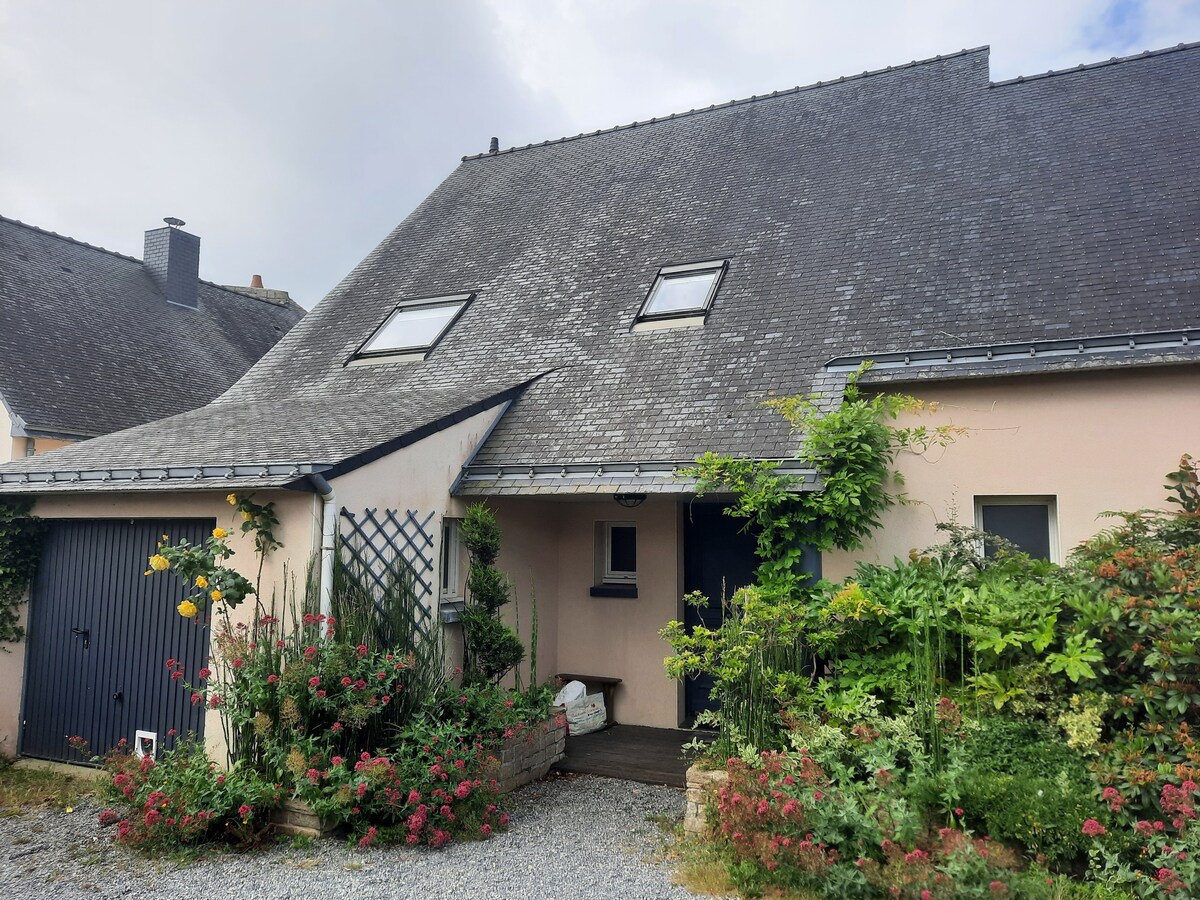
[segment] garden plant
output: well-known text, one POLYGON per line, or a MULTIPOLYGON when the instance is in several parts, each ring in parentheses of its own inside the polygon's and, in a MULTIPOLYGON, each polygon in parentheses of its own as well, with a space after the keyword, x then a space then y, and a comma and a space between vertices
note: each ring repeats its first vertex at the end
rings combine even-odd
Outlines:
POLYGON ((710 842, 732 884, 748 896, 781 891, 803 897, 1189 897, 1199 895, 1200 770, 1200 510, 1196 465, 1188 455, 1166 479, 1173 510, 1113 513, 1117 523, 1078 548, 1063 567, 1029 558, 999 539, 953 523, 943 526, 944 542, 887 565, 861 564, 846 582, 814 581, 801 567, 804 546, 853 548, 877 525, 879 512, 900 498, 887 490, 894 454, 954 439, 948 432, 897 429, 889 424, 899 411, 918 408, 907 398, 862 395, 853 382, 840 409, 822 415, 812 399, 774 402, 806 435, 802 457, 834 475, 823 492, 794 492, 766 466, 712 456, 700 459, 698 472, 706 488, 735 494, 728 511, 754 529, 762 562, 754 584, 725 599, 722 625, 689 629, 673 621, 662 632, 675 649, 666 666, 671 677, 710 673, 720 707, 705 720, 719 731, 703 762, 729 774, 709 807, 710 842))
MULTIPOLYGON (((281 546, 272 530, 277 523, 271 506, 233 493, 229 497, 244 532, 252 534, 259 563, 256 583, 232 568, 228 531, 218 527, 202 545, 161 541, 146 572, 178 575, 186 590, 177 612, 213 631, 211 660, 189 673, 177 659, 165 660, 164 675, 190 693, 191 702, 218 713, 229 757, 224 762, 211 759, 199 738, 184 739, 156 760, 123 743, 102 757, 110 776, 101 821, 115 827, 118 840, 138 846, 163 847, 219 841, 246 848, 270 836, 270 812, 285 801, 297 800, 363 846, 384 840, 440 847, 454 839, 485 838, 509 822, 498 792, 496 750, 505 739, 547 720, 552 691, 545 686, 517 692, 499 687, 494 669, 484 678, 461 680, 446 667, 439 626, 425 626, 408 567, 397 563, 383 586, 355 561, 336 557, 331 615, 316 610, 317 585, 286 585, 268 602, 259 595, 263 556, 281 546), (253 598, 254 615, 235 617, 229 610, 253 598)), ((499 532, 485 507, 472 509, 472 521, 491 522, 491 540, 498 544, 499 532)))

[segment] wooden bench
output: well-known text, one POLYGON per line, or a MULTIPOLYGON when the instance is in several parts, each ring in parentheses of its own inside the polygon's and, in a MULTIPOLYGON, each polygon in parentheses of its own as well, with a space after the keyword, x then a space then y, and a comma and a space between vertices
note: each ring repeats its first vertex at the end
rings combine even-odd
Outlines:
POLYGON ((555 677, 565 683, 572 681, 579 681, 589 688, 593 685, 599 687, 603 695, 606 709, 606 727, 610 727, 615 724, 613 699, 615 687, 622 683, 622 679, 614 677, 575 674, 569 673, 560 673, 555 677))

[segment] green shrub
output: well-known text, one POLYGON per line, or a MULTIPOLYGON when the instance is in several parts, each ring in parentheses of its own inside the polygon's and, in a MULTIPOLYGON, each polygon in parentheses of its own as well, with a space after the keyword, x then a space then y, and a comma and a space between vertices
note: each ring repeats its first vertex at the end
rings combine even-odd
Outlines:
POLYGON ((228 771, 221 770, 207 757, 202 741, 181 741, 159 759, 135 756, 124 741, 104 758, 104 767, 109 777, 104 782, 102 796, 109 807, 100 813, 101 825, 117 825, 117 839, 123 843, 149 849, 171 849, 179 845, 221 840, 242 848, 262 842, 269 833, 269 810, 281 800, 278 788, 251 769, 240 766, 228 771))

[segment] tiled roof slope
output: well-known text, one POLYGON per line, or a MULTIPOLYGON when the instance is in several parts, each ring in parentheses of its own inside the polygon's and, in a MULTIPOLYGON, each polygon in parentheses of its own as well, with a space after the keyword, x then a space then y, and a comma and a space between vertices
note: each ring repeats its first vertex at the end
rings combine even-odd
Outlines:
MULTIPOLYGON (((481 465, 690 459, 706 449, 767 458, 790 455, 795 442, 759 401, 769 394, 807 391, 829 358, 854 353, 1165 330, 1200 323, 1200 47, 1192 47, 1020 83, 989 84, 986 49, 576 139, 466 160, 312 312, 221 399, 195 415, 215 429, 229 404, 287 405, 298 429, 344 409, 348 397, 376 418, 354 434, 358 444, 392 438, 406 405, 437 390, 520 383, 544 373, 507 412, 474 461, 481 465), (342 365, 399 300, 470 291, 477 298, 424 363, 347 368, 342 365), (726 257, 730 266, 704 328, 631 334, 629 326, 661 265, 726 257)), ((120 455, 151 447, 167 458, 189 454, 186 440, 164 427, 99 440, 93 453, 120 455)), ((236 456, 256 441, 249 422, 212 455, 236 456)), ((331 432, 322 459, 332 461, 352 450, 331 432)))
POLYGON ((247 371, 304 313, 297 305, 265 303, 201 281, 198 310, 169 304, 139 261, 0 216, 0 394, 31 431, 83 437, 107 433, 202 406, 217 397, 247 371))

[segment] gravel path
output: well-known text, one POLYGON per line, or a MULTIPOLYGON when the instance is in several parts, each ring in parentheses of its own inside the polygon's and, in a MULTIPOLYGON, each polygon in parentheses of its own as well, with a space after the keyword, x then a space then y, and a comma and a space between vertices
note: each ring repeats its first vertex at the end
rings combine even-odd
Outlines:
POLYGON ((211 900, 215 897, 362 900, 389 898, 490 900, 494 898, 689 898, 694 895, 671 882, 671 865, 660 860, 666 839, 657 822, 682 818, 683 796, 678 790, 590 776, 550 778, 510 795, 510 830, 489 840, 456 845, 437 851, 397 847, 353 851, 340 842, 322 841, 305 848, 281 845, 262 852, 217 855, 184 865, 150 859, 113 844, 111 831, 98 827, 95 806, 82 803, 71 815, 62 810, 31 810, 22 815, 0 819, 0 899, 124 897, 211 900))

